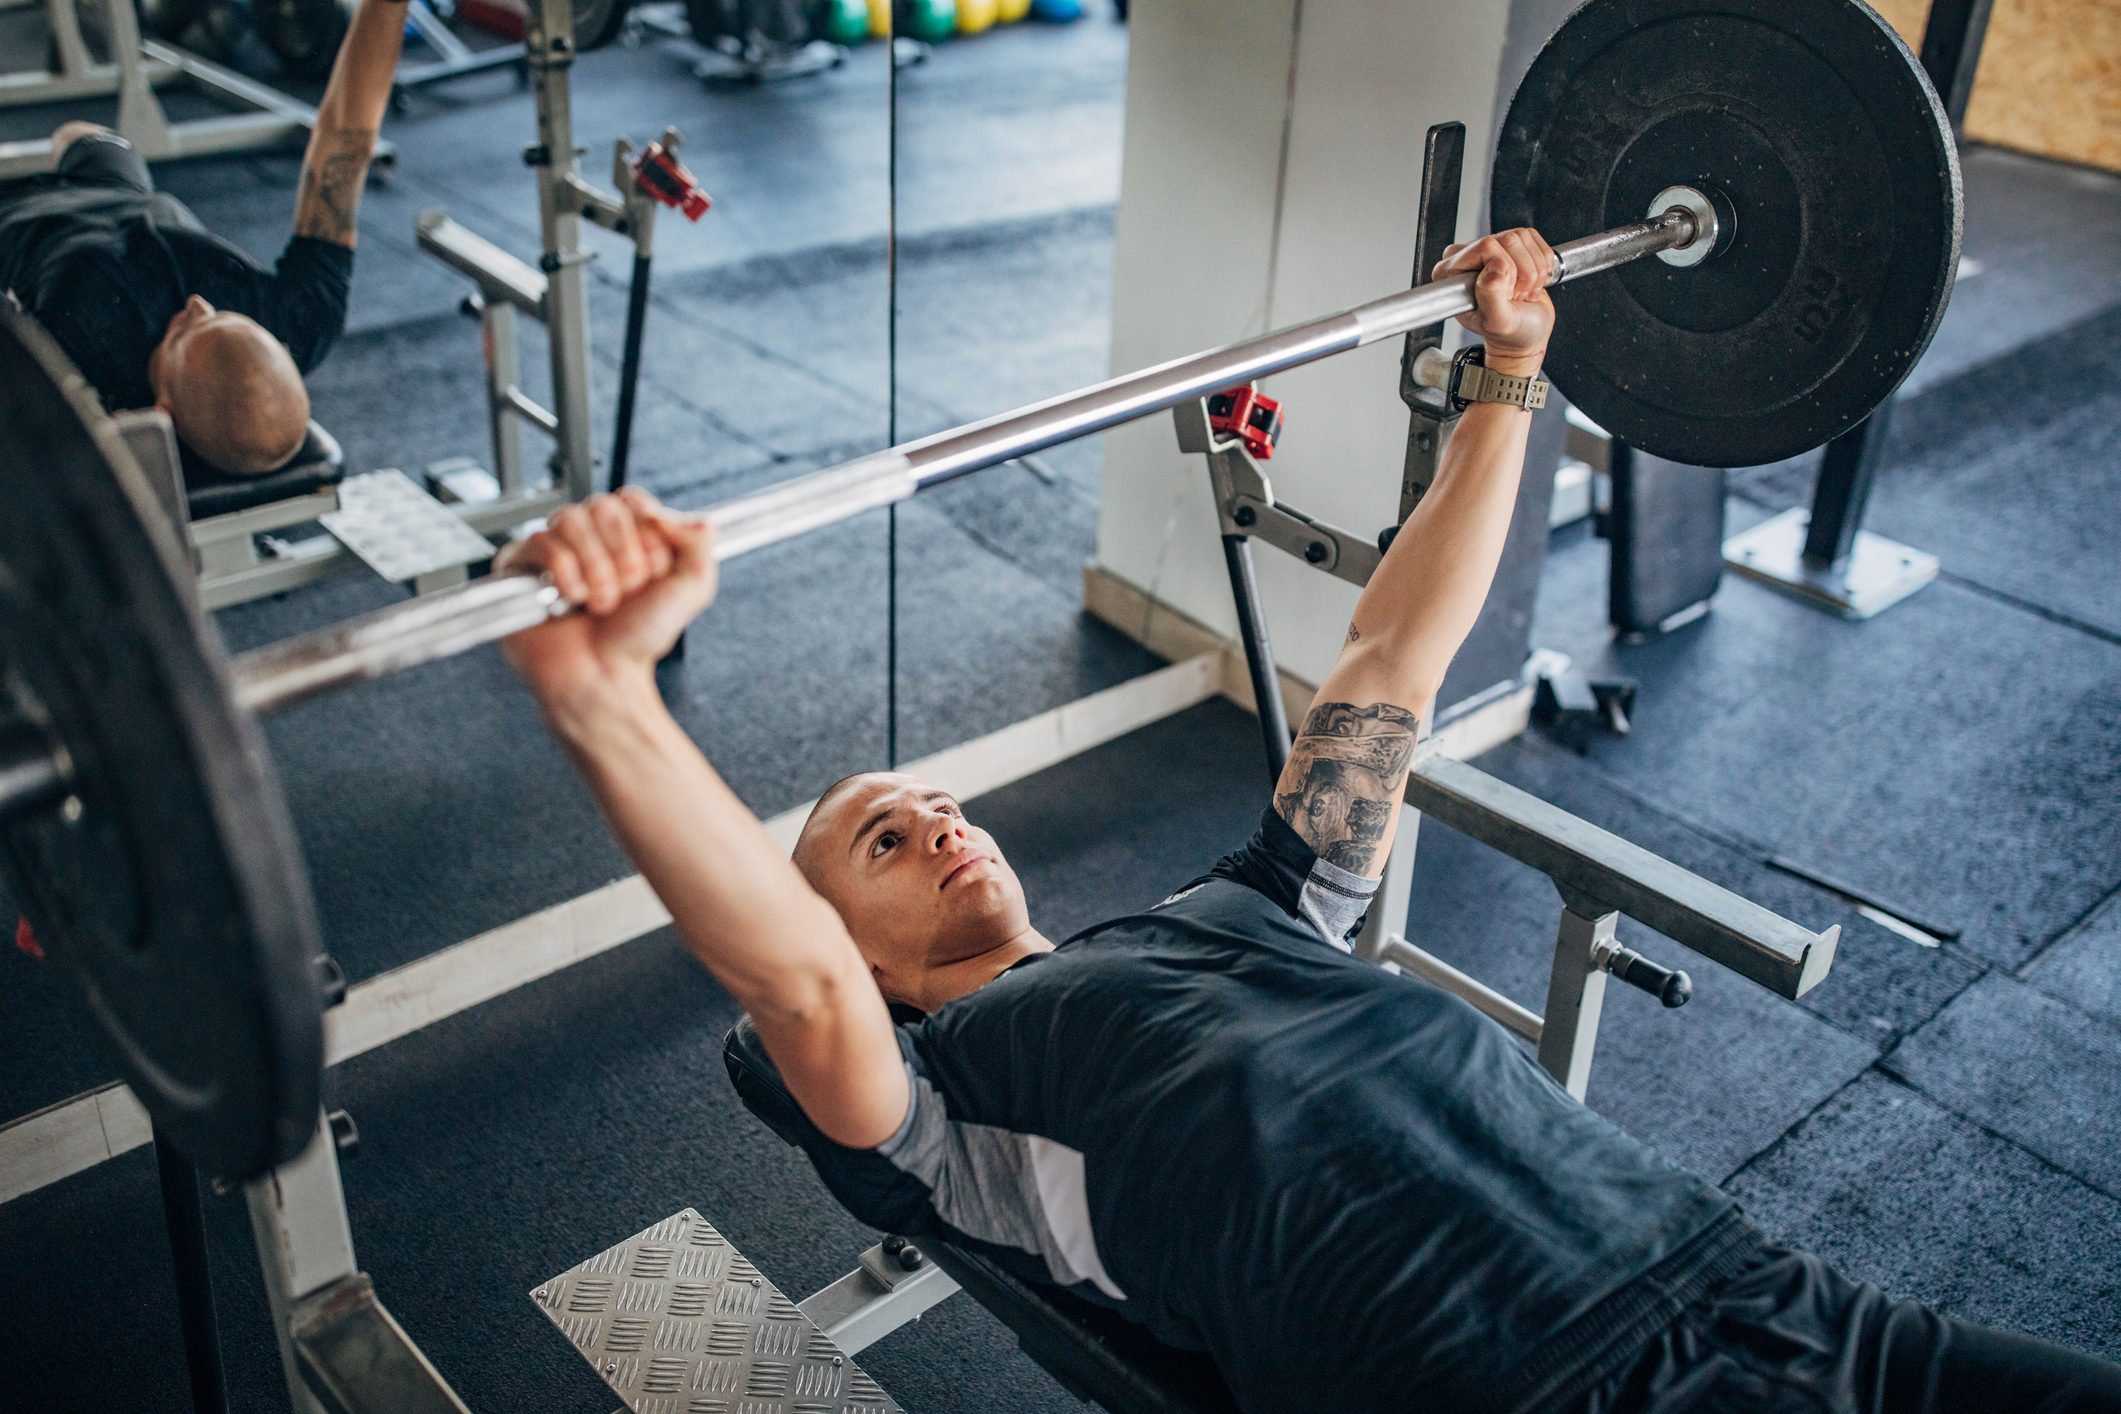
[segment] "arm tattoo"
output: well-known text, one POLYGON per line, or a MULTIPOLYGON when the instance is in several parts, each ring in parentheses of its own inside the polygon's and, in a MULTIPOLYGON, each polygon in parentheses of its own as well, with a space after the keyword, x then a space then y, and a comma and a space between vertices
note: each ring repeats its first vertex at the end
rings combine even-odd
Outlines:
POLYGON ((1419 715, 1385 702, 1359 707, 1344 701, 1314 704, 1298 733, 1275 798, 1275 809, 1321 858, 1357 874, 1373 874, 1381 845, 1399 805, 1419 726, 1419 715))
POLYGON ((302 168, 294 224, 295 234, 353 247, 356 235, 356 216, 373 150, 374 134, 364 130, 335 128, 318 130, 302 168))

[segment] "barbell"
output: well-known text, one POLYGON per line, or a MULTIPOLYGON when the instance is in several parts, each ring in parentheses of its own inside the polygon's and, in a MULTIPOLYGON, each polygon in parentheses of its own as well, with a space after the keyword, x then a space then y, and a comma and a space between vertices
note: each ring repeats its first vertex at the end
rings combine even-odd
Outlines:
MULTIPOLYGON (((506 573, 230 658, 198 606, 178 536, 90 389, 31 319, 0 310, 0 848, 19 901, 49 955, 72 976, 155 1126, 210 1175, 246 1179, 297 1153, 313 1130, 322 1080, 322 1025, 313 962, 322 940, 295 835, 255 717, 338 688, 466 651, 570 610, 549 582, 506 573)), ((1960 197, 1955 156, 1943 113, 1913 57, 1876 15, 1849 0, 1589 0, 1542 51, 1508 111, 1492 180, 1497 223, 1603 231, 1556 245, 1558 328, 1547 358, 1554 381, 1616 435, 1674 460, 1724 465, 1792 455, 1853 426, 1906 375, 1936 327, 1956 268, 1960 197)), ((935 485, 1246 382, 1397 336, 1472 309, 1472 277, 1458 275, 825 468, 710 509, 724 560, 913 496, 935 485)))

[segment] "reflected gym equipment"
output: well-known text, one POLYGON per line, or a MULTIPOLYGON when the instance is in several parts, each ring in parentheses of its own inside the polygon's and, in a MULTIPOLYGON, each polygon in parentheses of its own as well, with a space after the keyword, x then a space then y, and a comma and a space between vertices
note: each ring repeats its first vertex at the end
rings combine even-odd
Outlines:
MULTIPOLYGON (((111 125, 149 163, 199 156, 275 150, 300 150, 314 122, 315 110, 270 86, 162 40, 142 37, 139 17, 132 2, 104 6, 101 53, 93 52, 83 31, 90 28, 78 0, 42 0, 52 43, 46 68, 0 73, 0 107, 78 102, 82 99, 115 97, 117 110, 111 125), (227 110, 204 116, 172 117, 157 90, 185 86, 227 110)), ((0 181, 49 170, 51 157, 47 138, 0 142, 0 181)), ((155 17, 189 32, 227 33, 226 12, 208 8, 191 17, 173 7, 155 17)), ((394 153, 389 143, 378 142, 374 161, 387 166, 394 153)))
MULTIPOLYGON (((259 36, 291 73, 319 78, 329 72, 359 0, 253 0, 251 11, 259 36)), ((400 102, 405 91, 444 80, 499 68, 524 68, 524 51, 520 44, 474 50, 462 43, 423 0, 408 0, 407 22, 410 29, 440 56, 433 63, 406 65, 393 87, 393 101, 400 102)), ((626 0, 574 0, 574 34, 580 49, 593 49, 608 43, 618 35, 626 14, 626 0)))

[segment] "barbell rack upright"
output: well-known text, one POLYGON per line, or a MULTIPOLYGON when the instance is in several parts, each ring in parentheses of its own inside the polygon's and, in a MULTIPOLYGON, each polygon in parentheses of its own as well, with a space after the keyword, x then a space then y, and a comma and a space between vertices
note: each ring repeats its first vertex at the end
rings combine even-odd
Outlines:
MULTIPOLYGON (((1393 337, 1474 309, 1472 274, 1434 281, 1301 324, 1152 367, 806 474, 710 508, 717 560, 726 560, 899 501, 944 482, 1159 412, 1195 398, 1393 337)), ((549 581, 528 573, 497 575, 243 653, 231 663, 235 700, 262 715, 344 687, 459 654, 572 611, 549 581)), ((1555 246, 1557 285, 1666 250, 1685 248, 1704 235, 1691 212, 1678 207, 1645 220, 1555 246)))

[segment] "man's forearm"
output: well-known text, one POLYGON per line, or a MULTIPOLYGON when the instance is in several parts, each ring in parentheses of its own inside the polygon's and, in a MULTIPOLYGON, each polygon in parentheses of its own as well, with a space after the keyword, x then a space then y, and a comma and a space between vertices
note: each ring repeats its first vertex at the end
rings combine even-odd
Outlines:
MULTIPOLYGON (((1351 622, 1343 663, 1378 678, 1375 697, 1421 711, 1440 687, 1445 672, 1476 621, 1490 589, 1506 539, 1519 488, 1531 413, 1505 405, 1481 402, 1468 408, 1458 421, 1433 484, 1401 530, 1361 596, 1351 622)), ((1496 368, 1513 374, 1534 372, 1536 364, 1522 368, 1498 358, 1496 368)))
POLYGON ((547 710, 548 724, 579 770, 622 847, 667 907, 688 947, 747 1008, 805 1009, 804 988, 831 985, 852 949, 836 914, 806 883, 750 810, 733 794, 662 704, 650 677, 600 684, 592 699, 547 710))
POLYGON ((897 1131, 911 1097, 885 1002, 837 913, 809 887, 750 811, 733 795, 663 706, 646 672, 636 680, 601 683, 590 700, 547 710, 548 723, 583 775, 615 835, 669 911, 682 941, 749 1014, 799 1106, 829 1138, 852 1147, 873 1147, 897 1131))
POLYGON ((377 131, 387 108, 403 41, 407 10, 402 0, 361 0, 337 55, 325 91, 318 104, 318 126, 377 131))
POLYGON ((300 178, 295 223, 296 234, 350 246, 355 245, 357 211, 380 125, 388 104, 403 41, 405 5, 394 0, 361 0, 337 56, 324 95, 320 99, 300 178))

